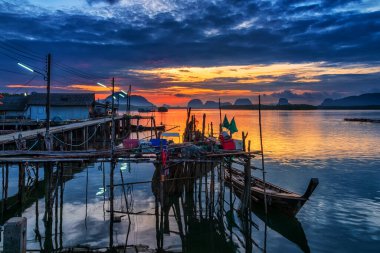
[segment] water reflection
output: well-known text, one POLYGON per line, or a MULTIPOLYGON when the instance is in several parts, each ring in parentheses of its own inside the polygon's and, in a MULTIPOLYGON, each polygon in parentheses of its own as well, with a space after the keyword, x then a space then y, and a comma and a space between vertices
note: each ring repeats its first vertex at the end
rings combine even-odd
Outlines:
MULTIPOLYGON (((211 170, 206 176, 178 181, 176 186, 165 183, 164 190, 175 189, 174 194, 165 193, 166 198, 161 198, 151 182, 157 180, 156 169, 152 164, 116 163, 114 176, 115 184, 150 181, 146 183, 126 185, 125 190, 119 186, 115 187, 114 194, 113 245, 118 246, 143 244, 150 248, 165 251, 178 251, 197 252, 206 249, 210 252, 239 252, 250 251, 245 242, 252 239, 252 251, 285 252, 361 252, 375 252, 379 247, 380 227, 379 223, 380 205, 379 171, 380 165, 379 155, 380 125, 347 123, 340 120, 348 115, 353 117, 363 112, 263 112, 264 125, 264 144, 268 153, 268 180, 285 188, 298 192, 304 190, 306 181, 311 177, 319 177, 321 184, 311 199, 294 220, 271 216, 266 220, 260 212, 253 210, 250 238, 239 214, 240 200, 232 191, 232 201, 230 201, 230 189, 219 183, 217 168, 214 175, 214 205, 210 204, 211 170), (206 188, 208 193, 206 202, 206 188)), ((25 183, 25 200, 21 207, 11 204, 19 198, 17 194, 18 167, 9 168, 8 212, 2 212, 3 221, 20 213, 28 219, 28 249, 59 249, 77 246, 103 248, 109 247, 110 205, 109 173, 110 163, 81 164, 63 164, 63 176, 60 182, 60 167, 55 164, 50 183, 50 197, 45 193, 48 184, 44 176, 43 163, 37 171, 39 181, 25 183)), ((257 144, 256 112, 227 112, 234 116, 240 131, 248 131, 253 147, 257 144)), ((182 125, 184 111, 172 110, 162 120, 174 125, 182 125)), ((219 121, 217 112, 207 111, 207 121, 219 121)), ((201 116, 203 111, 194 111, 201 116)), ((7 175, 4 167, 3 178, 7 175)))
MULTIPOLYGON (((170 170, 163 179, 160 165, 115 163, 112 169, 112 163, 102 163, 84 166, 60 163, 61 164, 43 164, 44 180, 38 182, 39 188, 38 198, 34 198, 32 203, 24 203, 22 215, 28 218, 28 249, 44 252, 61 251, 70 247, 106 248, 113 247, 121 249, 131 245, 141 244, 161 252, 175 251, 186 252, 252 252, 256 248, 263 249, 263 245, 255 241, 251 226, 258 226, 249 218, 244 218, 241 213, 239 199, 234 195, 233 202, 229 203, 230 192, 219 179, 222 178, 220 167, 214 163, 181 163, 169 165, 170 170), (115 187, 108 187, 112 179, 107 177, 114 170, 115 187), (99 188, 105 189, 99 195, 99 188), (131 168, 130 172, 124 168, 131 168)), ((15 215, 8 212, 9 216, 15 215)))

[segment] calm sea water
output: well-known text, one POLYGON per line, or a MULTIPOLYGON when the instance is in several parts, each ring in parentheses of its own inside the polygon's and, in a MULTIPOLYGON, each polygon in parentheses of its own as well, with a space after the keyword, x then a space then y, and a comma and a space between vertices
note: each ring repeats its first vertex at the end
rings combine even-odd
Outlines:
MULTIPOLYGON (((380 111, 263 111, 263 128, 265 163, 267 174, 267 180, 295 192, 303 193, 311 177, 319 177, 320 184, 309 200, 297 215, 297 219, 274 218, 265 233, 265 224, 260 218, 260 213, 252 214, 253 221, 259 228, 252 231, 252 237, 256 244, 252 248, 256 253, 264 244, 265 235, 267 252, 380 252, 380 124, 345 122, 346 117, 380 118, 380 111)), ((100 162, 77 171, 70 180, 66 181, 63 192, 62 222, 57 220, 57 230, 52 224, 53 246, 61 240, 64 246, 89 245, 96 247, 108 247, 109 237, 109 213, 108 192, 102 193, 103 181, 103 172, 105 176, 105 184, 108 184, 109 163, 102 170, 100 162)), ((190 220, 191 225, 185 236, 180 233, 181 229, 174 210, 170 209, 168 217, 169 224, 163 236, 163 249, 170 251, 183 251, 185 243, 187 252, 245 252, 243 235, 237 226, 233 228, 227 226, 222 229, 212 219, 190 220), (227 236, 219 236, 225 232, 227 236)), ((145 215, 131 215, 131 227, 127 217, 123 216, 120 223, 114 223, 114 244, 124 244, 128 235, 127 244, 143 244, 157 249, 158 241, 155 212, 156 196, 152 191, 152 183, 127 186, 127 195, 135 213, 143 212, 145 215)), ((241 131, 248 132, 248 138, 251 142, 251 150, 259 150, 258 111, 224 111, 230 120, 234 116, 239 130, 233 137, 241 139, 241 131)), ((36 203, 32 203, 22 214, 28 218, 28 249, 40 249, 40 244, 36 236, 36 227, 41 235, 45 235, 45 227, 43 222, 45 201, 41 197, 38 203, 39 213, 36 217, 36 203)), ((143 181, 151 180, 155 167, 151 164, 131 164, 119 162, 115 174, 115 183, 120 183, 122 174, 124 182, 143 181)), ((187 111, 173 109, 166 113, 156 113, 157 121, 169 125, 167 128, 178 126, 171 131, 183 133, 187 111)), ((219 122, 219 112, 215 110, 194 110, 201 127, 203 113, 207 113, 206 128, 213 121, 215 133, 219 122)), ((116 187, 115 209, 122 211, 126 209, 123 199, 122 188, 116 187)), ((10 179, 10 194, 15 193, 17 186, 17 173, 12 172, 10 179)), ((252 162, 257 166, 261 166, 259 157, 252 162)), ((231 219, 238 223, 239 218, 235 213, 231 219)), ((187 204, 182 203, 181 208, 185 211, 187 204)), ((238 206, 238 199, 234 205, 238 206)))

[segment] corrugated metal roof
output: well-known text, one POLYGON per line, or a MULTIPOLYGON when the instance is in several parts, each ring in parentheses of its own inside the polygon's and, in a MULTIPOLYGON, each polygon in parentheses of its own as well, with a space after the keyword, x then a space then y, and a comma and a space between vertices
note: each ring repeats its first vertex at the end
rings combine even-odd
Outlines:
POLYGON ((0 111, 24 111, 26 105, 27 97, 20 95, 16 95, 18 96, 3 96, 5 97, 1 99, 2 104, 0 104, 0 111))
MULTIPOLYGON (((51 100, 50 102, 51 106, 88 106, 92 105, 93 102, 95 102, 95 94, 93 93, 51 93, 51 97, 50 95, 51 100)), ((45 105, 46 103, 46 93, 33 93, 28 96, 27 104, 30 105, 45 105)))

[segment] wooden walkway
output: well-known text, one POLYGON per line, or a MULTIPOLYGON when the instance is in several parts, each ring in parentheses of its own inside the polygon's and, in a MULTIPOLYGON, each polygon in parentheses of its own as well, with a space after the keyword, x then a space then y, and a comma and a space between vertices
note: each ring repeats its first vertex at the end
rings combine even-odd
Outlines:
MULTIPOLYGON (((107 117, 99 119, 85 121, 59 126, 51 127, 49 131, 51 134, 60 133, 72 130, 95 125, 107 123, 112 121, 111 115, 110 117, 107 117)), ((4 135, 0 135, 0 145, 1 145, 13 142, 18 139, 20 134, 22 139, 31 139, 35 138, 38 134, 42 134, 44 137, 47 128, 41 128, 37 129, 25 131, 19 131, 4 135)), ((126 116, 127 118, 140 120, 141 119, 151 119, 155 117, 153 116, 130 115, 132 116, 126 116)), ((114 120, 120 120, 125 116, 116 116, 114 120)))
MULTIPOLYGON (((50 132, 51 134, 63 132, 72 130, 88 126, 91 126, 99 124, 103 124, 112 120, 111 117, 106 117, 108 118, 104 118, 93 120, 91 120, 75 123, 60 126, 52 127, 50 128, 50 132)), ((4 135, 0 135, 0 145, 12 142, 19 138, 20 133, 23 139, 33 139, 39 134, 45 135, 46 129, 47 128, 39 128, 41 129, 37 129, 25 131, 20 131, 9 134, 4 135)), ((123 117, 117 116, 119 117, 115 117, 115 120, 121 119, 123 117)))

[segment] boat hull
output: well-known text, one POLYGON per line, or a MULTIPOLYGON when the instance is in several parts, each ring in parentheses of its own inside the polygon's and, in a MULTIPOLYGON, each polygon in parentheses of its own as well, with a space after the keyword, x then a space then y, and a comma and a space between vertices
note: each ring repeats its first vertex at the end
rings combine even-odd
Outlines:
MULTIPOLYGON (((291 192, 269 183, 265 183, 265 195, 264 192, 264 182, 260 179, 255 177, 251 177, 251 202, 253 205, 257 204, 263 206, 265 202, 264 200, 266 195, 267 206, 268 210, 274 209, 280 211, 285 214, 289 216, 295 216, 306 202, 311 194, 314 190, 318 184, 318 179, 312 179, 309 184, 308 189, 303 196, 296 193, 291 192)), ((229 169, 225 169, 225 182, 228 186, 232 187, 234 191, 238 194, 243 194, 245 186, 244 181, 244 176, 242 172, 236 169, 231 170, 232 177, 229 173, 229 169)))

